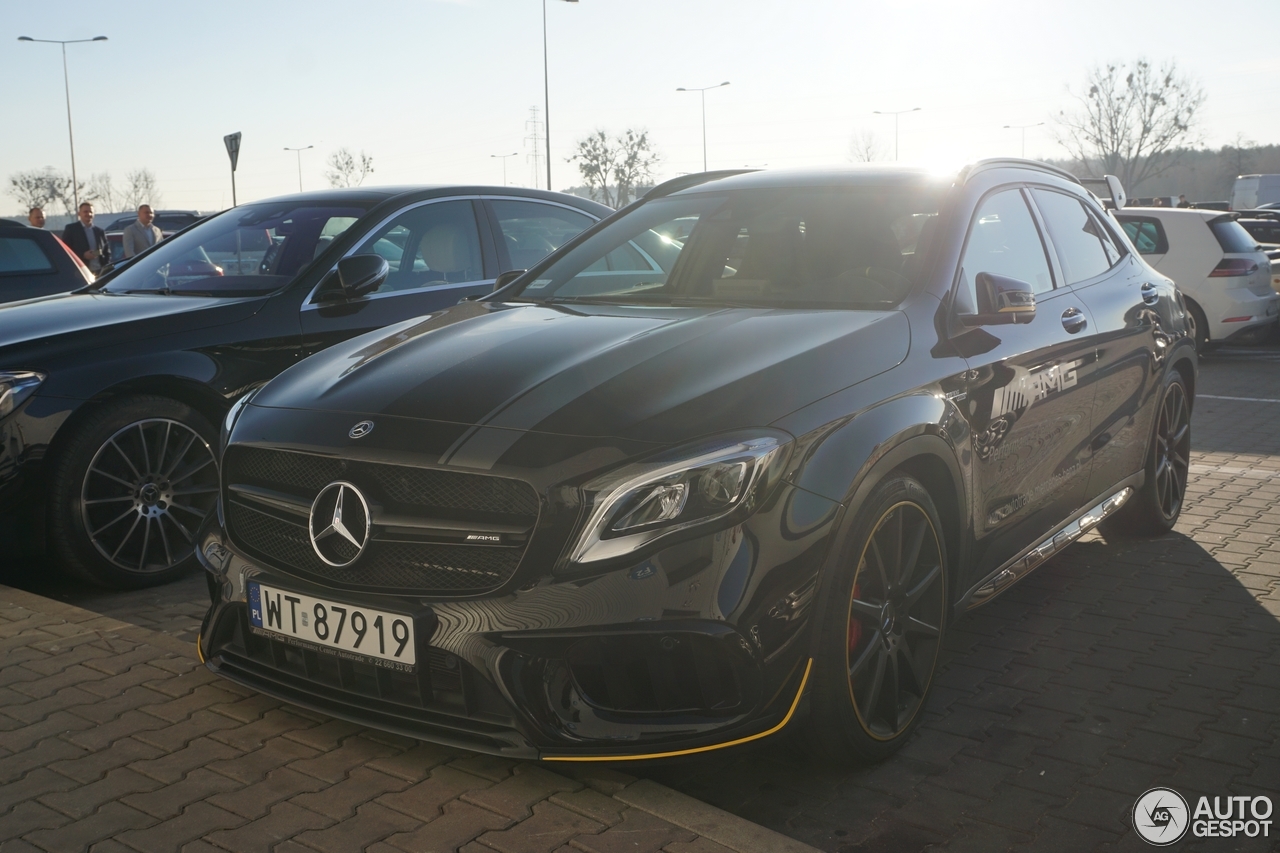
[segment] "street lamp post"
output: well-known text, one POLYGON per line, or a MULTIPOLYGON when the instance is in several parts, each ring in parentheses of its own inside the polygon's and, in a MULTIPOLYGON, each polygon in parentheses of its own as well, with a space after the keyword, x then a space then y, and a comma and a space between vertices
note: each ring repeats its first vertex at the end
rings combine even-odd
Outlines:
POLYGON ((704 167, 703 172, 707 171, 706 123, 705 120, 705 93, 707 90, 719 88, 730 85, 729 80, 717 85, 699 88, 693 87, 680 87, 675 90, 679 92, 694 91, 699 92, 701 99, 702 131, 702 136, 704 160, 704 167))
POLYGON ((490 155, 491 158, 498 158, 502 160, 503 170, 503 183, 504 187, 507 186, 507 182, 506 159, 510 157, 517 156, 518 152, 513 152, 509 154, 500 154, 502 155, 494 154, 490 155))
POLYGON ((898 160, 899 115, 922 110, 920 107, 910 109, 897 111, 873 111, 874 114, 881 115, 893 115, 895 122, 895 161, 898 160))
POLYGON ((74 143, 69 92, 69 79, 65 48, 67 44, 76 43, 98 42, 108 40, 106 36, 98 36, 90 39, 60 40, 37 39, 27 36, 20 36, 17 40, 22 41, 40 43, 55 43, 61 46, 64 71, 64 89, 66 101, 71 161, 73 196, 75 205, 78 211, 79 206, 78 195, 78 184, 74 150, 74 143))
POLYGON ((1041 126, 1045 124, 1045 122, 1039 122, 1037 123, 1022 125, 1006 125, 1001 129, 1019 129, 1021 133, 1021 157, 1025 158, 1025 135, 1026 129, 1041 126))
POLYGON ((314 145, 308 145, 308 146, 296 148, 286 147, 283 150, 296 152, 298 164, 298 171, 299 191, 303 192, 301 167, 300 162, 301 152, 307 150, 312 149, 314 145))
MULTIPOLYGON (((549 94, 547 35, 546 12, 546 0, 543 0, 542 6, 543 18, 544 75, 544 120, 547 178, 547 190, 552 190, 551 158, 550 141, 549 94)), ((561 0, 565 2, 576 3, 580 0, 561 0)))

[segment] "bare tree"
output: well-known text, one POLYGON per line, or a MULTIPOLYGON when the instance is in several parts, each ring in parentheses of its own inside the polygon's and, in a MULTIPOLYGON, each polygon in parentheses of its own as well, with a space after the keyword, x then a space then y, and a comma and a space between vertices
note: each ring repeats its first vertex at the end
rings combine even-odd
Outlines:
POLYGON ((374 172, 373 158, 362 150, 358 155, 345 147, 341 147, 332 153, 326 162, 327 168, 325 175, 331 187, 336 188, 360 186, 368 175, 374 172))
POLYGON ((653 149, 647 131, 628 129, 611 139, 604 130, 598 130, 578 142, 575 154, 567 158, 567 162, 577 163, 582 179, 594 198, 609 206, 620 207, 628 203, 639 187, 652 180, 654 168, 662 157, 653 149))
MULTIPOLYGON (((56 202, 60 204, 65 214, 74 214, 74 197, 71 177, 50 167, 40 170, 31 170, 14 173, 9 176, 9 194, 15 197, 24 208, 38 207, 49 208, 56 202)), ((87 194, 87 187, 82 181, 79 188, 82 197, 87 194)))
POLYGON ((1118 63, 1092 68, 1086 76, 1084 93, 1071 93, 1079 106, 1055 116, 1055 138, 1087 170, 1117 175, 1130 191, 1173 166, 1184 149, 1196 143, 1193 129, 1206 95, 1195 81, 1179 73, 1175 60, 1156 68, 1143 59, 1129 65, 1118 63))
POLYGON ((154 173, 148 169, 143 168, 127 172, 126 177, 126 183, 122 200, 125 208, 133 210, 143 204, 150 204, 153 208, 159 206, 161 199, 154 173))
POLYGON ((617 165, 618 153, 605 131, 597 130, 578 142, 576 152, 567 158, 567 162, 576 163, 584 182, 596 199, 608 206, 615 206, 608 182, 617 165))
POLYGON ((112 179, 109 173, 104 172, 92 175, 88 183, 88 191, 82 198, 95 202, 102 208, 102 212, 117 212, 123 203, 120 192, 114 187, 112 179))
POLYGON ((855 132, 851 138, 849 148, 849 159, 854 162, 874 162, 883 159, 885 155, 885 150, 878 135, 868 127, 855 132))
POLYGON ((621 207, 629 203, 632 193, 639 187, 652 181, 654 168, 661 159, 659 154, 653 150, 647 132, 628 129, 615 140, 615 160, 613 168, 613 176, 615 181, 617 206, 621 207))

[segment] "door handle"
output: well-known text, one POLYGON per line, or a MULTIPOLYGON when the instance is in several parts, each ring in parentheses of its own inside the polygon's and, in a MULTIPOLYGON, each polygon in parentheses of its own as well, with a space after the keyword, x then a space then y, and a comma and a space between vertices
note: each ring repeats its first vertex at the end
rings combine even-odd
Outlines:
POLYGON ((1065 310, 1062 315, 1062 323, 1065 330, 1071 334, 1075 334, 1083 330, 1087 324, 1087 318, 1079 308, 1072 307, 1065 310))
POLYGON ((1155 305, 1159 300, 1159 294, 1155 285, 1149 282, 1142 284, 1140 291, 1141 297, 1144 303, 1148 305, 1155 305))

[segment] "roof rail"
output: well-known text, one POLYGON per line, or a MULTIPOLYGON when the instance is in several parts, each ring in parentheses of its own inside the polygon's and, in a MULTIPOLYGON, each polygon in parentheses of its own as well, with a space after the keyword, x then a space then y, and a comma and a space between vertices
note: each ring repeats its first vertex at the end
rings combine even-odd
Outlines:
POLYGON ((647 192, 643 198, 647 199, 662 197, 704 183, 736 175, 758 171, 758 169, 733 169, 702 172, 679 176, 659 184, 647 192))
POLYGON ((978 172, 993 168, 1005 168, 1009 167, 1024 168, 1047 172, 1081 185, 1080 179, 1070 172, 1066 170, 1043 162, 1019 158, 1005 157, 983 159, 969 165, 963 170, 961 179, 966 180, 970 176, 978 172))

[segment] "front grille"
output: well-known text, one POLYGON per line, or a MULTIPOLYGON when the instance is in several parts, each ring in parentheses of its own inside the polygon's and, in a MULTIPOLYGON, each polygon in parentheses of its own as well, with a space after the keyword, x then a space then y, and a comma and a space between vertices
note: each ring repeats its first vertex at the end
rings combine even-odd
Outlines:
POLYGON ((232 447, 225 461, 227 482, 246 483, 314 494, 334 480, 348 480, 381 493, 385 500, 420 508, 450 517, 462 517, 467 514, 506 515, 533 518, 538 514, 538 498, 532 487, 523 482, 492 476, 433 470, 316 456, 309 454, 244 447, 232 447))
MULTIPOLYGON (((286 571, 348 589, 426 595, 476 595, 497 589, 514 576, 538 516, 538 496, 528 483, 497 477, 348 460, 260 448, 232 447, 224 459, 225 507, 229 535, 245 550, 286 571), (371 502, 399 520, 393 533, 375 523, 366 551, 350 567, 332 567, 319 558, 311 545, 305 512, 322 489, 338 479, 355 484, 371 502), (497 544, 463 543, 468 529, 485 530, 484 525, 499 525, 508 532, 497 544), (237 491, 237 485, 266 489, 295 505, 292 510, 264 504, 250 492, 237 491), (412 528, 415 519, 431 525, 412 528)), ((348 547, 353 557, 358 550, 340 541, 332 547, 348 547)))
POLYGON ((413 594, 434 593, 474 594, 499 587, 509 579, 518 566, 523 549, 375 540, 370 542, 365 554, 350 567, 333 567, 320 560, 313 550, 305 524, 294 524, 233 500, 227 506, 228 527, 241 545, 270 559, 275 565, 349 589, 413 594))

